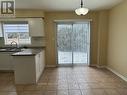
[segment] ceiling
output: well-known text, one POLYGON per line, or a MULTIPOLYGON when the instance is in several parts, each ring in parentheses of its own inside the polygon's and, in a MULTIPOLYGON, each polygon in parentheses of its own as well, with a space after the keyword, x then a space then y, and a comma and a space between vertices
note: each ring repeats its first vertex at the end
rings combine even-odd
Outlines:
MULTIPOLYGON (((72 11, 79 7, 80 7, 80 0, 14 0, 16 1, 15 5, 16 3, 16 8, 19 9, 43 9, 45 11, 72 11)), ((123 1, 125 0, 83 0, 84 4, 84 7, 86 7, 90 9, 91 10, 100 10, 109 9, 123 1)))

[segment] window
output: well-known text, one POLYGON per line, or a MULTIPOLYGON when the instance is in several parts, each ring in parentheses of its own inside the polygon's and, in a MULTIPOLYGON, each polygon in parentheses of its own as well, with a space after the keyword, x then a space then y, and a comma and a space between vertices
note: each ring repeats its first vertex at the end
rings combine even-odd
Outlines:
POLYGON ((2 29, 1 24, 0 22, 0 37, 3 37, 2 29))
POLYGON ((24 21, 16 21, 14 22, 3 22, 2 26, 3 24, 3 29, 4 35, 5 45, 10 45, 12 41, 18 42, 16 43, 20 45, 21 44, 26 45, 27 44, 31 44, 31 40, 29 36, 29 27, 28 22, 24 21))

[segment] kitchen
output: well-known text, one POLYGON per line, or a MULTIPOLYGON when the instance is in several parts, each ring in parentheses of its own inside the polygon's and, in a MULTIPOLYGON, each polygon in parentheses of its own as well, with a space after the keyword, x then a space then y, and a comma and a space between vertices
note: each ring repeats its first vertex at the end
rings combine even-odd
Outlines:
POLYGON ((45 47, 46 49, 45 42, 44 23, 43 17, 30 18, 24 18, 19 17, 21 18, 7 19, 2 19, 0 20, 1 24, 1 39, 2 39, 1 43, 4 43, 4 45, 0 47, 0 56, 1 60, 0 65, 0 70, 3 71, 10 72, 10 71, 14 72, 15 78, 15 83, 18 84, 36 84, 38 81, 45 67, 45 47), (18 30, 18 34, 17 32, 18 30), (29 67, 29 71, 28 69, 29 67), (17 64, 18 63, 20 64, 17 64))

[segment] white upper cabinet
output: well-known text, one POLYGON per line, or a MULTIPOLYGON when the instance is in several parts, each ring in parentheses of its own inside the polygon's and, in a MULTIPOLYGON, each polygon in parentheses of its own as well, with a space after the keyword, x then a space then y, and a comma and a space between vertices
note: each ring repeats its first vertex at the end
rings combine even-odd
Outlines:
POLYGON ((44 37, 45 36, 44 29, 44 20, 41 18, 28 18, 29 28, 29 32, 31 37, 44 37))
MULTIPOLYGON (((45 36, 44 29, 44 22, 43 18, 15 18, 13 19, 0 19, 0 22, 3 21, 27 21, 29 25, 29 35, 32 37, 44 37, 45 36)), ((1 23, 0 24, 0 37, 4 36, 2 34, 2 30, 1 23)))

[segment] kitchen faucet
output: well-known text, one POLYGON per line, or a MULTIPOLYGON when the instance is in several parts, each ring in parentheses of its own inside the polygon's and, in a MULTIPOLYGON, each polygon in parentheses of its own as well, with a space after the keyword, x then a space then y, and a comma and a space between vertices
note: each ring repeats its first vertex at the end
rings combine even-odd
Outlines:
POLYGON ((16 41, 12 41, 11 44, 12 47, 14 43, 17 49, 18 47, 18 45, 16 41))

